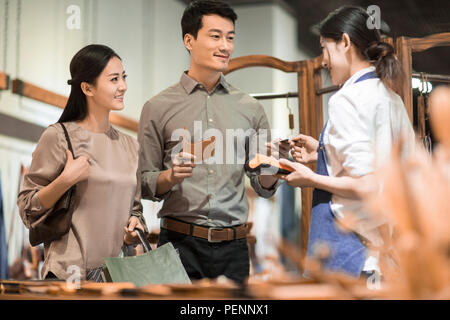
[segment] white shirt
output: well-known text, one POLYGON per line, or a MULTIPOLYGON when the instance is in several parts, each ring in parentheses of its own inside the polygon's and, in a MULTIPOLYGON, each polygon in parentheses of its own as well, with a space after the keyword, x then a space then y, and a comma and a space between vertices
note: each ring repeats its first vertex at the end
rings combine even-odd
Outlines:
MULTIPOLYGON (((323 137, 326 153, 327 167, 329 176, 342 177, 342 176, 359 177, 372 173, 389 158, 393 143, 402 136, 407 142, 403 151, 406 153, 411 151, 414 144, 414 132, 403 103, 400 97, 384 85, 379 78, 369 79, 355 83, 357 79, 366 73, 374 71, 375 67, 369 67, 357 72, 346 81, 342 88, 329 99, 329 120, 323 137)), ((382 245, 382 240, 376 228, 387 222, 380 219, 373 219, 365 208, 362 201, 351 199, 332 194, 331 208, 337 219, 342 219, 348 211, 357 215, 355 231, 368 239, 376 246, 382 245)))

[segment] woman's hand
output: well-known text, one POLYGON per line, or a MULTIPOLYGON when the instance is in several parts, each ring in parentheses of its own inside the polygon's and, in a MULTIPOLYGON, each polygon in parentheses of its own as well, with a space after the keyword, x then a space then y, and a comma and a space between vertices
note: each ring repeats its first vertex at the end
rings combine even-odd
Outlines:
POLYGON ((128 221, 128 226, 124 228, 125 232, 124 239, 125 244, 129 245, 132 244, 137 243, 139 240, 138 236, 136 231, 134 231, 136 228, 141 230, 144 231, 144 228, 141 223, 139 219, 135 216, 131 216, 128 221))
POLYGON ((66 150, 67 160, 63 171, 61 175, 62 179, 68 183, 68 184, 73 185, 81 181, 88 179, 90 172, 90 166, 88 158, 85 156, 81 156, 75 159, 73 159, 72 153, 68 150, 66 150))
POLYGON ((306 164, 317 161, 318 153, 319 142, 311 136, 301 134, 296 137, 290 140, 291 154, 296 162, 303 164, 306 164))
POLYGON ((294 169, 294 171, 287 175, 280 175, 280 179, 285 180, 290 186, 295 187, 313 187, 313 180, 315 173, 308 167, 302 164, 289 161, 285 159, 279 159, 279 163, 294 169))

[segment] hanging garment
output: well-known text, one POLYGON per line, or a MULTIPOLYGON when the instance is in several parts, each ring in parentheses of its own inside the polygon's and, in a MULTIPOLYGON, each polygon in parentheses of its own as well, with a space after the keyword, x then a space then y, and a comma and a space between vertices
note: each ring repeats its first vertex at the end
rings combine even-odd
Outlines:
POLYGON ((1 179, 0 182, 0 279, 8 279, 8 253, 6 239, 5 225, 4 221, 3 208, 3 201, 1 185, 1 179))

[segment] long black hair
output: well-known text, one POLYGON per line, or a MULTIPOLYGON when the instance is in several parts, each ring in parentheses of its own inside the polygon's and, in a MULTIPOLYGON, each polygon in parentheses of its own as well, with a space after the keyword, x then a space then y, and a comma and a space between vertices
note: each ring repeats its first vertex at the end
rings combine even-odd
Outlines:
POLYGON ((66 82, 71 86, 71 91, 67 103, 61 116, 58 121, 59 123, 73 121, 79 121, 85 119, 88 113, 86 97, 81 88, 81 83, 84 82, 94 85, 98 77, 104 69, 111 58, 116 57, 121 59, 112 49, 104 45, 91 44, 78 51, 71 60, 70 67, 71 79, 66 82))
POLYGON ((351 41, 356 47, 362 56, 373 64, 376 68, 375 72, 387 87, 398 93, 404 77, 400 62, 395 55, 393 47, 388 43, 382 41, 379 30, 373 27, 369 28, 371 16, 362 8, 354 6, 343 6, 329 14, 318 26, 320 35, 325 38, 330 38, 336 41, 341 41, 343 33, 347 33, 351 41))

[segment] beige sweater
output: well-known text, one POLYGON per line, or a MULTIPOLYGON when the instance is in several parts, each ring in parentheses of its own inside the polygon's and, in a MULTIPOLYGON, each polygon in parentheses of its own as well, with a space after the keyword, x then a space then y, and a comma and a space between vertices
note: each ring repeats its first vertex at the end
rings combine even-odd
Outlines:
MULTIPOLYGON (((58 278, 66 279, 73 274, 74 266, 79 267, 82 279, 86 278, 86 271, 103 265, 105 257, 114 257, 118 255, 123 244, 124 228, 127 224, 130 215, 136 215, 145 223, 142 214, 142 206, 140 202, 140 186, 137 182, 138 144, 136 140, 112 127, 104 133, 96 133, 85 130, 73 121, 66 124, 76 158, 83 155, 89 157, 90 167, 90 175, 88 179, 78 183, 75 198, 75 205, 70 232, 61 238, 45 246, 45 260, 42 270, 42 275, 44 279, 48 272, 53 272, 58 278)), ((37 193, 57 177, 65 166, 67 145, 63 130, 58 123, 48 127, 42 135, 34 152, 30 169, 24 178, 23 188, 17 197, 21 217, 27 227, 39 223, 40 219, 51 211, 41 206, 37 193)))

